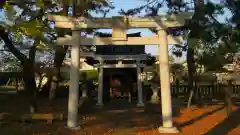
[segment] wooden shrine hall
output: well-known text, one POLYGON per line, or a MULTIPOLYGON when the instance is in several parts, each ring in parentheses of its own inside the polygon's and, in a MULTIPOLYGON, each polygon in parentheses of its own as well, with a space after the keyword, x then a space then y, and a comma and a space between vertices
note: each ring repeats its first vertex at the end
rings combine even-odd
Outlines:
POLYGON ((56 27, 61 28, 72 29, 72 36, 60 37, 57 38, 57 45, 71 45, 71 58, 70 81, 69 93, 68 112, 68 117, 67 126, 70 128, 74 128, 78 127, 77 123, 79 90, 79 77, 80 45, 89 45, 100 46, 96 49, 101 50, 101 46, 108 46, 107 48, 115 45, 114 50, 112 55, 102 55, 104 51, 100 53, 101 55, 96 55, 94 59, 100 62, 94 66, 99 66, 99 79, 98 98, 97 105, 103 105, 103 85, 104 69, 111 68, 121 68, 125 67, 137 69, 137 75, 138 106, 142 106, 144 105, 142 97, 141 79, 140 75, 141 69, 145 64, 141 62, 146 59, 146 54, 142 54, 141 47, 137 51, 133 54, 126 55, 127 49, 123 46, 129 45, 128 49, 140 46, 151 45, 158 45, 159 49, 160 85, 161 83, 161 94, 162 126, 158 130, 162 133, 174 133, 179 132, 177 128, 173 126, 172 113, 172 106, 170 86, 168 50, 168 44, 182 44, 183 40, 181 36, 176 37, 168 34, 166 30, 170 28, 175 28, 184 26, 186 20, 191 19, 193 13, 183 13, 179 14, 175 14, 164 16, 144 17, 132 17, 120 16, 108 18, 97 18, 71 17, 55 15, 48 17, 49 20, 54 21, 56 27), (155 36, 147 37, 133 37, 127 36, 127 30, 134 28, 145 28, 154 29, 158 32, 155 36), (112 29, 112 34, 110 38, 109 36, 103 37, 92 37, 81 36, 81 31, 88 29, 112 29), (113 60, 116 63, 107 64, 113 60), (120 50, 117 46, 122 46, 120 50), (119 55, 118 56, 116 50, 118 50, 119 55), (124 63, 128 61, 133 63, 124 63))
MULTIPOLYGON (((90 58, 95 67, 98 67, 99 71, 99 87, 100 91, 104 91, 101 96, 98 92, 98 105, 103 105, 103 100, 109 100, 113 96, 115 88, 119 91, 117 92, 128 94, 128 101, 131 102, 132 96, 133 94, 138 100, 137 106, 144 106, 143 99, 142 90, 141 69, 147 64, 148 56, 145 52, 145 46, 139 45, 124 46, 122 45, 98 45, 94 54, 90 58), (138 84, 135 87, 138 91, 133 92, 134 90, 134 84, 138 84), (114 84, 114 80, 119 81, 120 84, 114 84), (102 62, 99 61, 102 60, 102 62)), ((127 34, 127 37, 141 37, 141 32, 135 33, 127 34)), ((106 34, 100 33, 97 37, 112 37, 112 34, 106 34)))

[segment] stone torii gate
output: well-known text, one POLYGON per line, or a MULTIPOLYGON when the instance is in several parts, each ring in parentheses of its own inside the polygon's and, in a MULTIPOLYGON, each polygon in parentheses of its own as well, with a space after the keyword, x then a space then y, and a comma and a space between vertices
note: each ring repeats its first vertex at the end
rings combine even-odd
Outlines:
MULTIPOLYGON (((64 37, 60 37, 56 40, 58 45, 71 45, 71 60, 70 83, 69 93, 68 112, 68 117, 67 126, 70 128, 77 128, 78 101, 79 89, 79 67, 80 49, 80 45, 146 45, 159 45, 160 79, 161 88, 162 112, 162 117, 163 125, 159 128, 159 132, 164 133, 174 133, 179 131, 173 126, 172 115, 172 108, 170 86, 168 58, 168 44, 181 44, 183 41, 182 37, 173 37, 167 34, 166 29, 172 27, 180 27, 184 25, 186 19, 190 19, 193 13, 183 13, 178 15, 163 16, 159 16, 146 18, 139 18, 120 16, 109 18, 96 18, 92 19, 80 17, 73 17, 59 16, 55 15, 53 16, 49 16, 48 19, 55 22, 55 26, 59 28, 68 28, 72 29, 72 36, 64 37), (88 28, 93 29, 112 29, 112 37, 102 38, 94 37, 96 38, 90 38, 81 36, 81 31, 88 28), (126 37, 127 33, 126 30, 132 28, 153 28, 158 31, 156 36, 148 37, 126 37)), ((102 87, 100 86, 98 93, 102 95, 102 87)), ((102 68, 100 68, 100 77, 102 76, 103 72, 102 68)), ((101 104, 101 96, 100 97, 97 102, 101 104)), ((102 78, 100 78, 100 85, 102 85, 102 78)), ((141 97, 143 93, 139 90, 138 92, 141 93, 141 97)))

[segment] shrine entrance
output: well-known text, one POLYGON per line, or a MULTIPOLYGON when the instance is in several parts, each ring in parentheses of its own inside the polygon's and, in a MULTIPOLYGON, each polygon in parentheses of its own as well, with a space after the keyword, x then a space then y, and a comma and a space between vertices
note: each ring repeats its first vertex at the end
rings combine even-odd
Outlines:
POLYGON ((136 85, 135 87, 137 80, 137 72, 136 68, 105 68, 103 72, 104 76, 103 74, 103 102, 107 103, 108 102, 114 100, 127 100, 130 102, 137 99, 137 94, 136 85))
MULTIPOLYGON (((140 68, 145 66, 148 56, 145 52, 145 47, 142 45, 133 45, 129 46, 121 45, 107 45, 103 46, 100 45, 96 46, 96 50, 94 58, 95 62, 95 66, 98 67, 99 71, 103 70, 103 78, 99 73, 99 91, 103 91, 103 98, 98 92, 98 105, 103 105, 102 101, 106 103, 111 100, 116 99, 127 99, 130 103, 133 98, 138 100, 137 103, 138 106, 144 106, 142 98, 142 92, 140 92, 138 97, 136 94, 136 90, 142 91, 142 79, 138 77, 141 73, 140 68), (99 64, 99 60, 102 60, 101 64, 99 64), (101 80, 103 81, 101 86, 101 80)), ((127 34, 127 37, 141 37, 141 32, 135 33, 127 34)), ((100 35, 100 37, 112 37, 112 34, 106 34, 104 35, 100 35)))
POLYGON ((139 107, 143 107, 144 106, 143 97, 142 86, 141 69, 145 66, 144 62, 148 59, 148 55, 145 52, 144 46, 140 45, 140 46, 136 45, 130 46, 113 46, 109 45, 103 47, 97 46, 97 50, 100 48, 104 48, 103 50, 107 51, 108 49, 107 54, 109 54, 113 53, 109 50, 121 50, 125 51, 125 55, 123 54, 118 54, 117 56, 115 52, 111 55, 107 55, 103 53, 99 54, 96 50, 96 55, 94 56, 95 61, 102 61, 97 64, 93 65, 97 67, 98 67, 99 72, 98 85, 98 97, 97 104, 98 106, 102 106, 104 105, 103 100, 105 100, 105 102, 110 100, 110 97, 114 97, 114 94, 118 93, 119 97, 120 96, 118 91, 121 89, 125 89, 123 90, 127 91, 120 94, 124 95, 122 94, 128 95, 128 101, 131 102, 132 97, 134 94, 130 92, 127 92, 130 88, 134 86, 132 79, 136 80, 135 83, 135 90, 137 90, 137 104, 135 104, 139 107), (132 51, 136 53, 137 54, 129 54, 126 50, 127 48, 133 50, 139 50, 137 51, 132 51), (109 83, 114 81, 114 79, 120 84, 115 83, 115 87, 114 83, 109 83), (110 87, 110 84, 113 86, 113 87, 110 87), (137 74, 132 74, 135 73, 137 74), (107 85, 106 83, 107 80, 107 85))

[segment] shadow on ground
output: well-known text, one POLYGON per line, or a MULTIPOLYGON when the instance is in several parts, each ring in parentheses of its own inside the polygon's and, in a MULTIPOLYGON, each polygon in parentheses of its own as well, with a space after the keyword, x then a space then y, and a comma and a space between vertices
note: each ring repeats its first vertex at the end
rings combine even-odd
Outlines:
POLYGON ((240 128, 240 109, 237 109, 237 110, 233 112, 230 116, 216 126, 205 134, 206 135, 226 135, 231 131, 236 128, 240 128))
MULTIPOLYGON (((46 124, 46 121, 35 121, 27 123, 17 122, 10 122, 2 124, 0 122, 0 128, 1 134, 12 135, 28 135, 36 133, 43 135, 73 135, 71 134, 80 135, 85 135, 89 134, 98 135, 103 135, 104 133, 120 135, 130 135, 135 134, 138 132, 142 132, 138 135, 147 134, 153 134, 147 131, 155 130, 157 135, 156 129, 161 125, 161 105, 157 104, 153 105, 153 104, 146 103, 144 108, 136 107, 136 102, 131 103, 121 100, 111 101, 110 103, 106 103, 103 107, 100 108, 96 107, 96 101, 88 101, 83 103, 79 110, 79 124, 82 128, 78 133, 74 133, 64 128, 66 126, 67 106, 68 102, 67 99, 57 99, 51 103, 46 100, 42 99, 38 101, 39 107, 39 111, 42 113, 64 113, 66 118, 62 121, 55 121, 51 124, 46 124)), ((229 133, 232 129, 236 128, 239 124, 240 113, 239 109, 232 114, 232 116, 221 122, 221 124, 219 120, 213 121, 218 125, 208 131, 204 129, 207 126, 197 124, 200 120, 208 126, 210 122, 216 119, 208 118, 216 114, 221 114, 216 117, 223 117, 221 111, 223 111, 223 107, 219 105, 217 107, 209 106, 205 106, 201 108, 196 108, 189 111, 185 111, 184 107, 174 107, 173 110, 174 120, 176 121, 176 125, 182 130, 184 135, 194 135, 192 134, 196 129, 196 127, 199 131, 205 130, 206 135, 221 135, 229 133), (190 134, 186 133, 188 130, 190 134), (186 131, 186 126, 188 128, 186 131)), ((0 113, 11 113, 14 115, 19 115, 27 112, 22 108, 23 106, 21 100, 10 96, 9 97, 0 98, 0 113)))
POLYGON ((207 117, 210 115, 211 115, 223 109, 225 107, 221 107, 217 108, 209 112, 205 113, 202 115, 192 119, 183 123, 179 124, 177 124, 178 129, 179 128, 182 128, 186 126, 190 125, 196 122, 197 121, 198 121, 207 117))

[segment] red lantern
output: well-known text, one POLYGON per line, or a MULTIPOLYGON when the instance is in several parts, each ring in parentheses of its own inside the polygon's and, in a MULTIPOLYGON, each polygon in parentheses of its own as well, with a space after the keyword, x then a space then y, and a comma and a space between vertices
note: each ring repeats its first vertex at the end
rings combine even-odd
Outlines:
POLYGON ((120 80, 118 79, 113 79, 111 82, 112 87, 119 87, 121 84, 120 80))

